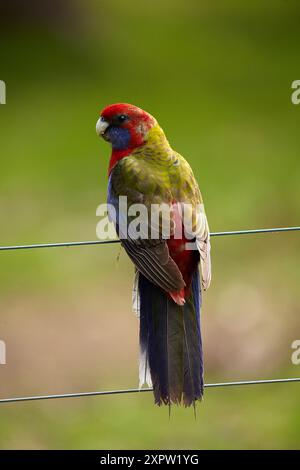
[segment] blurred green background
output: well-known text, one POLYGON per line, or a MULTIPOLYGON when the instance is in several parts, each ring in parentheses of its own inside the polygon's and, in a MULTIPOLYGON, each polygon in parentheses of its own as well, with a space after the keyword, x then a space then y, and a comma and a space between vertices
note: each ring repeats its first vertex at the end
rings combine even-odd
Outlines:
MULTIPOLYGON (((167 134, 172 145, 190 161, 201 186, 212 231, 299 225, 300 201, 299 173, 300 169, 300 108, 291 104, 291 82, 300 78, 299 47, 300 8, 297 0, 208 1, 186 0, 121 1, 13 0, 0 3, 0 78, 7 84, 7 105, 0 105, 0 245, 96 239, 96 206, 105 200, 109 147, 95 135, 95 125, 100 109, 113 102, 132 102, 154 114, 167 134)), ((115 245, 0 253, 0 337, 7 345, 7 366, 0 366, 0 397, 136 387, 137 383, 138 343, 138 323, 131 311, 132 266, 123 252, 117 263, 119 248, 115 245)), ((300 385, 293 384, 207 390, 204 402, 198 406, 198 418, 195 423, 192 410, 174 407, 170 422, 167 409, 154 407, 151 394, 90 398, 20 404, 0 405, 0 448, 97 448, 190 449, 269 448, 300 448, 300 385)), ((300 376, 300 367, 291 363, 291 342, 300 338, 299 235, 295 233, 212 239, 213 283, 203 302, 203 327, 206 367, 206 382, 300 376)))

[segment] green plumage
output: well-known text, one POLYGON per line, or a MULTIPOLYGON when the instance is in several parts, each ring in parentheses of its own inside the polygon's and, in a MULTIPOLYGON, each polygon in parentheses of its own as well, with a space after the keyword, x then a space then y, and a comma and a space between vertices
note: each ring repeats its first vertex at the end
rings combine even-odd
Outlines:
POLYGON ((159 204, 163 202, 168 203, 175 201, 191 203, 194 207, 202 202, 200 191, 190 166, 184 158, 170 147, 169 143, 160 127, 156 125, 149 131, 146 142, 143 146, 137 148, 127 157, 123 158, 118 164, 114 171, 113 185, 113 189, 116 194, 127 195, 128 199, 128 204, 143 203, 148 207, 154 203, 159 204))

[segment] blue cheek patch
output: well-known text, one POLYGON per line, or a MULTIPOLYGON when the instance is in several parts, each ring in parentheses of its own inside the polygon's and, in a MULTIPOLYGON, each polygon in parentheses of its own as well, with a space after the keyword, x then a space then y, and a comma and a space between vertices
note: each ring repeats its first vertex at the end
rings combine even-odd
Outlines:
POLYGON ((125 128, 115 127, 110 127, 108 131, 110 141, 114 150, 121 150, 125 149, 129 146, 130 138, 130 134, 129 130, 125 128))

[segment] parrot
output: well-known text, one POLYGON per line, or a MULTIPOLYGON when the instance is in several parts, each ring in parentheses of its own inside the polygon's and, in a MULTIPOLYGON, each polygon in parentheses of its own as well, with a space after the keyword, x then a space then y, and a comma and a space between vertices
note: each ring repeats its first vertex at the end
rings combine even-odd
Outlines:
POLYGON ((171 147, 163 130, 153 116, 135 105, 124 103, 116 103, 107 106, 102 110, 96 124, 96 133, 112 146, 108 169, 108 183, 107 200, 109 216, 114 224, 122 245, 135 267, 133 294, 133 308, 139 319, 140 358, 139 363, 139 390, 146 384, 153 390, 155 404, 193 406, 203 398, 204 385, 203 372, 203 353, 200 318, 203 290, 208 290, 211 280, 210 232, 201 193, 189 163, 171 147), (147 214, 147 222, 150 226, 145 236, 134 237, 126 230, 133 218, 131 211, 138 204, 143 204, 148 211, 162 204, 170 209, 168 237, 162 230, 164 213, 154 227, 147 214), (187 232, 181 209, 188 206, 190 222, 187 232), (120 203, 120 197, 126 197, 127 207, 120 203), (151 236, 151 228, 156 228, 155 236, 151 236), (176 237, 176 226, 182 229, 176 237))

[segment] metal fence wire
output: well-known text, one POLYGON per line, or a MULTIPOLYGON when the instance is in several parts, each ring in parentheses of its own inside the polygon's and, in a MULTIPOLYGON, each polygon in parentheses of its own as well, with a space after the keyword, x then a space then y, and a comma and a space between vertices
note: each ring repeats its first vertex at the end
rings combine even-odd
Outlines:
MULTIPOLYGON (((84 392, 56 394, 35 396, 29 396, 2 398, 0 400, 0 404, 56 399, 86 397, 116 395, 138 393, 148 392, 154 390, 150 388, 139 389, 135 388, 129 389, 105 391, 84 392)), ((22 245, 16 245, 0 246, 0 251, 8 251, 32 249, 51 248, 84 246, 120 243, 120 240, 98 240, 69 242, 49 243, 22 245)), ((300 376, 293 378, 268 379, 256 380, 235 381, 205 384, 204 388, 215 388, 273 384, 288 383, 300 383, 300 376)), ((262 229, 255 229, 231 231, 211 232, 210 235, 212 237, 248 235, 257 234, 265 234, 285 232, 300 231, 300 227, 295 227, 270 228, 262 229)))

